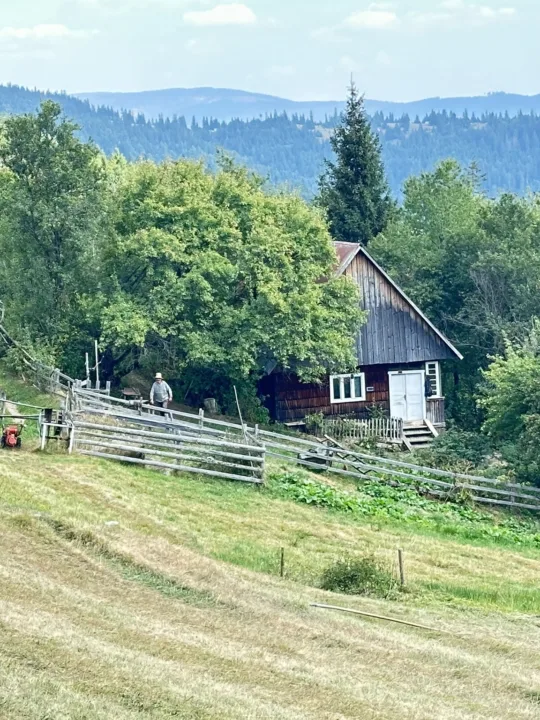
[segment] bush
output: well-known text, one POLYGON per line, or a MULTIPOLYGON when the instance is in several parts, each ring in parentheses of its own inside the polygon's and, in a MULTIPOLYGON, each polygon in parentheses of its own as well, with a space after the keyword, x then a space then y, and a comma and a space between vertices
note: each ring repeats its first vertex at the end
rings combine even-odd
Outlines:
POLYGON ((430 448, 421 453, 422 460, 431 466, 451 470, 469 470, 471 466, 476 467, 481 466, 492 451, 490 440, 483 434, 476 432, 469 432, 456 429, 452 429, 436 438, 430 448))
POLYGON ((503 456, 510 465, 515 478, 520 481, 540 484, 540 382, 540 319, 534 319, 532 329, 527 339, 520 346, 507 345, 505 355, 494 358, 489 368, 484 373, 485 383, 479 403, 486 412, 485 430, 502 449, 503 456))
POLYGON ((509 480, 533 484, 540 487, 540 414, 523 415, 524 429, 516 443, 506 443, 501 448, 501 455, 511 468, 509 480))
POLYGON ((396 580, 390 571, 372 556, 363 557, 345 557, 336 561, 325 570, 321 578, 320 587, 325 590, 352 595, 365 595, 369 596, 387 598, 397 591, 398 585, 396 580))

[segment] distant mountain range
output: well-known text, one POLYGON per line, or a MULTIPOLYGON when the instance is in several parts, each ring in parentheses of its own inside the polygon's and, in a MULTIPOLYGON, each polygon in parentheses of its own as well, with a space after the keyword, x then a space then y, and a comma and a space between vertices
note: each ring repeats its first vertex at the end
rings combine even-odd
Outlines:
MULTIPOLYGON (((202 88, 178 88, 128 93, 108 92, 78 93, 76 97, 87 100, 94 106, 106 106, 119 111, 126 110, 142 114, 149 118, 183 116, 200 120, 204 117, 211 117, 220 120, 229 120, 234 118, 251 119, 265 116, 275 112, 310 116, 312 112, 315 120, 321 121, 343 110, 344 101, 295 101, 273 96, 230 89, 202 88)), ((381 112, 386 115, 392 114, 399 117, 407 113, 413 120, 416 116, 423 117, 432 112, 453 112, 461 116, 466 112, 477 115, 485 113, 507 113, 513 117, 520 112, 528 114, 532 112, 540 113, 540 94, 533 96, 502 93, 492 93, 485 96, 446 98, 437 97, 404 103, 366 99, 366 109, 371 114, 381 112)))
MULTIPOLYGON (((326 121, 308 115, 314 105, 293 103, 281 107, 275 104, 279 99, 265 96, 263 119, 209 120, 208 116, 235 114, 231 106, 239 107, 238 97, 245 99, 244 112, 249 115, 257 111, 257 97, 231 91, 218 91, 219 101, 203 103, 195 91, 186 91, 191 106, 175 105, 176 118, 165 117, 165 106, 137 107, 150 115, 160 109, 164 117, 154 119, 93 104, 66 94, 45 92, 18 87, 0 85, 0 123, 3 116, 34 112, 44 99, 52 99, 61 105, 66 116, 77 122, 81 139, 92 139, 108 156, 117 149, 128 159, 149 158, 157 161, 180 158, 202 159, 210 168, 215 168, 217 151, 225 150, 239 162, 267 178, 271 184, 295 188, 307 198, 314 197, 325 160, 333 157, 329 140, 338 120, 333 113, 338 104, 326 104, 325 113, 332 116, 326 121), (197 97, 199 122, 192 122, 197 97), (286 109, 288 114, 274 114, 286 109)), ((372 127, 380 138, 388 180, 395 197, 400 197, 404 181, 409 177, 431 169, 441 160, 452 157, 465 166, 475 163, 484 178, 483 187, 491 196, 506 191, 524 194, 529 191, 540 192, 540 98, 497 94, 485 98, 436 101, 427 100, 414 104, 367 104, 373 114, 372 127), (457 115, 464 106, 468 107, 469 117, 457 115), (536 107, 534 100, 538 103, 539 115, 530 114, 536 107), (411 115, 401 116, 406 109, 411 115)), ((171 91, 180 103, 178 91, 171 91)))

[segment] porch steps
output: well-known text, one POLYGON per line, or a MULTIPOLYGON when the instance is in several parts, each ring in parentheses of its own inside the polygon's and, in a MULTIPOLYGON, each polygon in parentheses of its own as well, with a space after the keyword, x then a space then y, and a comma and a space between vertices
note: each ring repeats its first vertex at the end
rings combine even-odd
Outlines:
POLYGON ((438 432, 430 422, 426 421, 423 425, 417 425, 405 426, 403 430, 404 439, 404 443, 410 451, 414 451, 420 449, 428 448, 436 437, 438 436, 438 432))

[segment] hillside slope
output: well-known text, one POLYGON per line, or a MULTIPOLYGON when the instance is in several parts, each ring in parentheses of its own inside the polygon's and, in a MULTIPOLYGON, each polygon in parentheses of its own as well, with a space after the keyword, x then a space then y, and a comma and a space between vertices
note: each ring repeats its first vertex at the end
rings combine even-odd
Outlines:
POLYGON ((293 503, 255 488, 188 477, 171 477, 110 463, 28 452, 0 454, 0 717, 11 718, 263 718, 474 719, 520 719, 537 717, 540 694, 539 630, 537 619, 518 610, 540 613, 540 595, 537 589, 540 550, 472 545, 375 519, 358 519, 293 503), (353 599, 315 589, 320 570, 344 552, 374 552, 381 558, 391 558, 399 544, 405 548, 410 591, 399 600, 353 599), (450 634, 440 634, 308 608, 311 601, 329 602, 394 616, 446 630, 450 634), (279 547, 286 547, 286 580, 278 578, 279 547))

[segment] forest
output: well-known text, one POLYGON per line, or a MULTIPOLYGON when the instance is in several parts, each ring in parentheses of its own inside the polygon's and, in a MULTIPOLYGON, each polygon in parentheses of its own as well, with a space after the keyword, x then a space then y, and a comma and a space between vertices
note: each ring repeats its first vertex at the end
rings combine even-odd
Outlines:
MULTIPOLYGON (((317 182, 326 158, 332 158, 330 136, 340 119, 336 114, 321 123, 305 116, 272 115, 261 119, 222 122, 210 118, 200 121, 179 117, 151 120, 103 107, 94 108, 88 103, 66 95, 31 91, 14 86, 1 86, 0 91, 0 114, 9 115, 35 111, 43 99, 51 99, 60 104, 66 114, 81 127, 79 136, 84 140, 92 139, 109 157, 116 149, 130 161, 142 157, 159 162, 168 158, 202 158, 211 167, 215 167, 216 150, 224 149, 240 162, 276 184, 298 189, 305 198, 311 199, 317 192, 317 182)), ((465 166, 476 164, 482 189, 491 197, 505 191, 523 195, 540 190, 540 117, 534 114, 494 114, 460 116, 440 110, 421 117, 398 117, 376 113, 371 118, 372 127, 380 140, 389 185, 395 197, 402 199, 403 184, 409 176, 432 170, 442 160, 453 158, 465 166)))
POLYGON ((238 386, 246 416, 264 422, 266 415, 256 391, 259 379, 277 367, 310 381, 354 366, 353 340, 361 318, 356 287, 345 278, 335 278, 333 239, 362 242, 466 357, 446 374, 445 390, 454 431, 446 442, 458 453, 477 459, 495 449, 507 461, 515 478, 537 482, 540 475, 537 451, 540 436, 540 202, 538 196, 503 193, 492 198, 485 192, 481 172, 450 159, 406 180, 400 205, 391 196, 382 159, 379 139, 363 109, 362 99, 352 91, 347 110, 331 139, 334 158, 320 178, 315 202, 308 202, 294 192, 276 188, 226 155, 218 157, 213 170, 194 160, 130 161, 117 152, 108 157, 94 144, 80 139, 77 126, 63 117, 60 106, 47 100, 36 113, 10 117, 3 122, 0 156, 0 299, 4 302, 10 331, 35 355, 77 377, 84 374, 84 354, 98 338, 103 356, 102 376, 118 381, 134 369, 149 373, 159 366, 187 402, 197 404, 205 397, 216 397, 225 411, 234 409, 233 386, 238 386))

